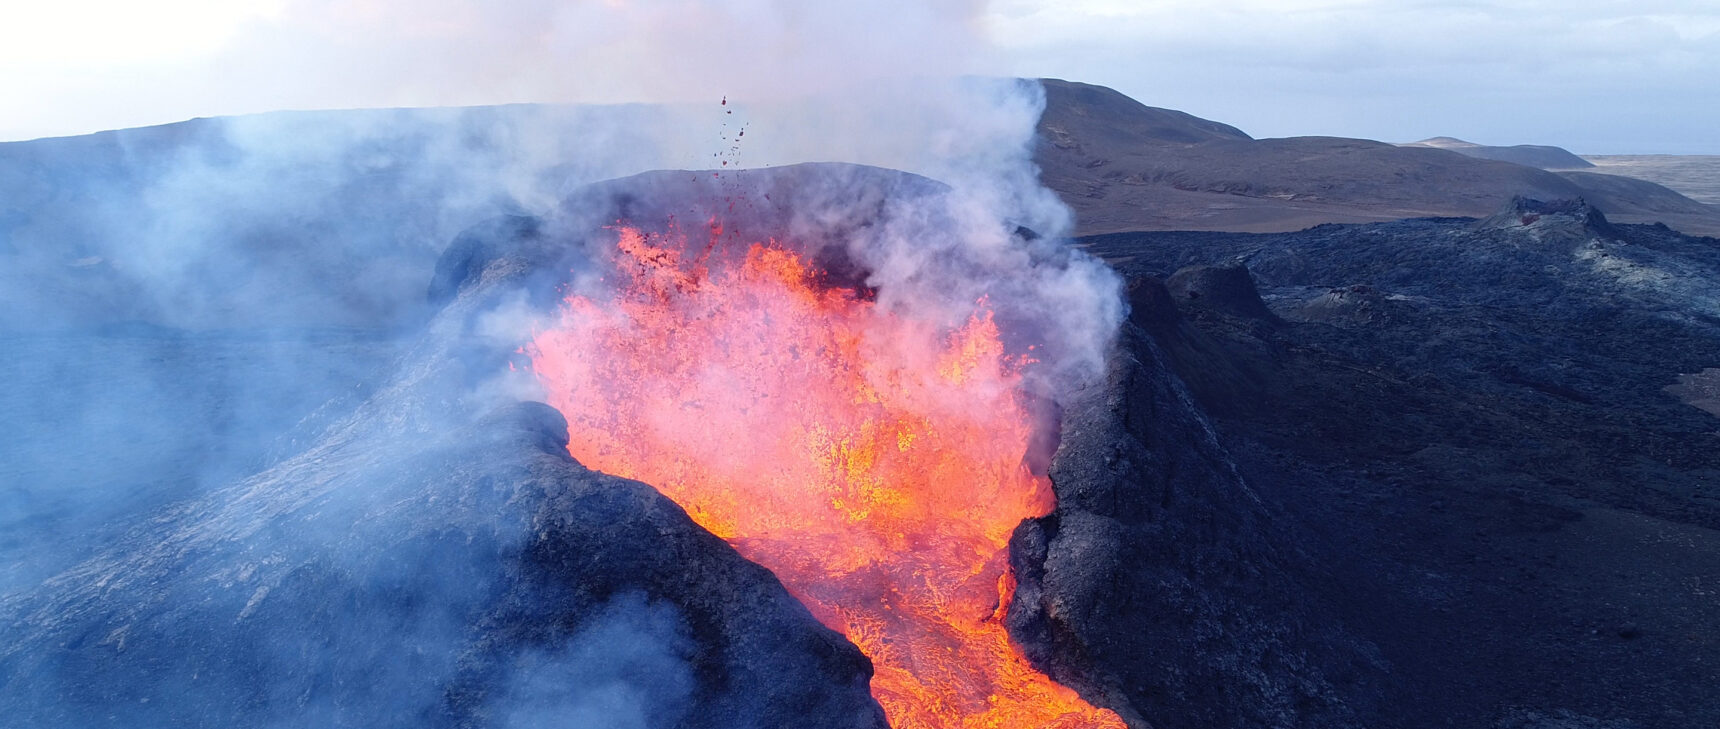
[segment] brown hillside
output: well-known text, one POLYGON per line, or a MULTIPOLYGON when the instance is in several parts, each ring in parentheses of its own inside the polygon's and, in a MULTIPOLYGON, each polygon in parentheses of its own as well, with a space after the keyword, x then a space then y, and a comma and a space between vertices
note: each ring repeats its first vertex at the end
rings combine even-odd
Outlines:
POLYGON ((1617 222, 1662 222, 1690 234, 1720 234, 1720 207, 1701 204, 1653 183, 1581 173, 1557 173, 1428 147, 1404 147, 1368 140, 1328 137, 1303 137, 1255 140, 1233 127, 1174 111, 1149 107, 1108 88, 1059 80, 1044 80, 1047 100, 1036 157, 1045 182, 1076 211, 1080 235, 1137 230, 1293 231, 1324 223, 1352 223, 1435 216, 1481 217, 1518 195, 1544 200, 1582 197, 1593 201, 1617 222))

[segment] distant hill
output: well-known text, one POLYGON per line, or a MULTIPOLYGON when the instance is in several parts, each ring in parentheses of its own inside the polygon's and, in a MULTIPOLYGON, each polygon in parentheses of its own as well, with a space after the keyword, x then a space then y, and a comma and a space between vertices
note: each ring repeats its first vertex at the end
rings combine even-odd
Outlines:
POLYGON ((1485 217, 1516 195, 1539 199, 1589 198, 1618 223, 1662 223, 1691 234, 1720 234, 1720 207, 1700 203, 1654 183, 1577 172, 1557 173, 1509 162, 1485 159, 1431 146, 1400 146, 1369 140, 1327 137, 1254 139, 1234 127, 1169 110, 1149 107, 1111 89, 1049 78, 1043 81, 1048 104, 1040 123, 1041 142, 1035 154, 1045 182, 1077 212, 1080 235, 1137 230, 1191 230, 1261 232, 1293 231, 1324 223, 1374 222, 1419 217, 1485 217))
POLYGON ((1450 137, 1441 136, 1402 145, 1446 149, 1477 158, 1509 162, 1516 164, 1550 170, 1581 169, 1593 167, 1593 164, 1579 156, 1557 146, 1537 145, 1492 146, 1481 145, 1450 137))

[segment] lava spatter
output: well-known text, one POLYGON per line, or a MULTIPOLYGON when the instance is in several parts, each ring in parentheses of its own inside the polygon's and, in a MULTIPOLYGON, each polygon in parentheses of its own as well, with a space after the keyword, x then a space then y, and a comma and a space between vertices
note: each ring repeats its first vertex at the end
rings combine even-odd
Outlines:
POLYGON ((677 233, 656 236, 621 227, 608 292, 568 296, 556 326, 537 335, 529 353, 550 400, 570 421, 570 452, 588 467, 650 483, 681 505, 695 521, 774 573, 824 623, 848 636, 876 665, 871 689, 896 729, 1122 727, 1116 714, 1093 707, 1034 669, 1010 642, 1001 617, 1013 587, 1006 561, 1008 536, 1023 519, 1046 514, 1054 504, 1048 482, 1024 468, 1032 421, 1019 395, 1021 359, 1007 354, 990 311, 980 301, 964 324, 948 326, 885 310, 852 289, 825 286, 804 257, 769 240, 738 249, 688 245, 677 233))

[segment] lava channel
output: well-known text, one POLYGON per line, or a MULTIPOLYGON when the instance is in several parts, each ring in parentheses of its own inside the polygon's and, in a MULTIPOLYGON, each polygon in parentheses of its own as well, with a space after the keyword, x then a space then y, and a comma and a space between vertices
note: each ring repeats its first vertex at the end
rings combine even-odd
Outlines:
POLYGON ((989 309, 980 301, 965 324, 945 325, 886 311, 853 289, 828 286, 804 257, 772 241, 727 250, 715 240, 696 254, 679 233, 652 235, 622 227, 606 294, 569 295, 554 328, 537 334, 528 352, 549 400, 570 422, 570 453, 588 467, 652 484, 683 507, 694 520, 776 574, 821 622, 846 635, 874 662, 873 694, 896 729, 1123 727, 1121 720, 1037 672, 1009 640, 1002 618, 1014 585, 1006 561, 1008 538, 1021 520, 1046 514, 1054 505, 1049 483, 1023 466, 1032 422, 1019 394, 1021 359, 1007 354, 989 309))

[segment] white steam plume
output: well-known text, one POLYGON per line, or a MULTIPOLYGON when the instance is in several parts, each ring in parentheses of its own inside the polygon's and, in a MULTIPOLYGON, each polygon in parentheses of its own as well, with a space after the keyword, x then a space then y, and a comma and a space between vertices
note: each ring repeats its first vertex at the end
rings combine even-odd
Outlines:
MULTIPOLYGON (((919 172, 952 186, 935 206, 904 202, 849 250, 872 270, 882 306, 962 313, 982 295, 1046 342, 1053 387, 1094 373, 1122 313, 1115 279, 1105 267, 1061 245, 1070 214, 1038 181, 1031 157, 1042 96, 1036 84, 960 76, 980 65, 974 2, 795 3, 791 2, 525 2, 506 5, 461 1, 344 3, 290 2, 273 23, 245 30, 220 64, 227 77, 200 72, 135 87, 165 94, 196 88, 229 93, 233 112, 289 107, 542 101, 679 101, 676 105, 273 114, 0 150, 0 338, 25 330, 56 330, 28 343, 52 351, 7 371, 8 379, 48 383, 36 397, 0 399, 0 414, 19 430, 116 437, 102 447, 117 452, 185 453, 161 485, 137 475, 134 458, 93 465, 35 450, 16 458, 3 448, 47 448, 35 439, 0 445, 0 473, 10 485, 0 590, 8 600, 39 588, 51 573, 76 581, 69 559, 97 565, 106 543, 64 544, 87 525, 110 537, 126 528, 209 516, 168 510, 238 482, 241 475, 291 457, 284 431, 339 393, 363 402, 386 376, 376 360, 394 360, 400 341, 365 333, 359 356, 304 334, 305 329, 335 327, 400 331, 415 323, 437 253, 460 230, 498 212, 543 212, 575 185, 656 168, 709 166, 714 158, 754 167, 806 161, 858 162, 919 172), (137 380, 120 389, 78 359, 111 355, 118 347, 137 363, 137 380), (137 320, 176 332, 110 342, 97 329, 137 320), (209 423, 197 436, 223 441, 220 463, 187 434, 186 424, 209 423), (252 337, 220 339, 219 358, 202 356, 211 329, 252 337), (748 133, 731 156, 723 124, 748 133), (49 517, 64 513, 101 515, 99 525, 49 517), (315 359, 271 337, 310 347, 315 359), (216 379, 211 370, 255 375, 216 379)), ((453 605, 482 599, 473 587, 426 581, 411 572, 352 576, 453 605)), ((266 546, 288 555, 319 555, 320 510, 266 546)), ((392 410, 372 419, 343 417, 357 406, 337 400, 337 411, 307 419, 390 436, 392 410)), ((521 686, 508 716, 527 717, 551 704, 585 701, 521 686)), ((233 501, 234 522, 270 523, 269 504, 233 501)), ((391 544, 386 535, 354 534, 343 547, 357 554, 391 544)), ((214 588, 189 579, 173 583, 190 606, 214 588)), ((238 563, 260 544, 235 541, 233 551, 209 557, 238 563)), ((205 675, 207 684, 240 689, 256 677, 205 675)), ((468 401, 518 394, 478 381, 468 401)), ((421 566, 435 554, 395 553, 378 560, 421 566)), ((320 646, 330 652, 378 650, 391 636, 377 635, 378 645, 320 646)), ((671 638, 640 664, 674 657, 671 638)), ((117 590, 103 597, 121 606, 140 597, 117 590)), ((455 645, 441 639, 423 643, 427 654, 455 645)), ((486 321, 485 331, 515 331, 504 322, 486 321)), ((218 643, 231 625, 206 631, 218 643)))

